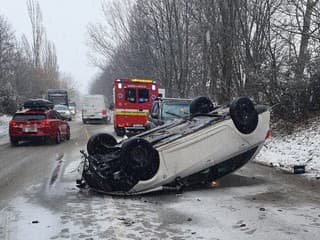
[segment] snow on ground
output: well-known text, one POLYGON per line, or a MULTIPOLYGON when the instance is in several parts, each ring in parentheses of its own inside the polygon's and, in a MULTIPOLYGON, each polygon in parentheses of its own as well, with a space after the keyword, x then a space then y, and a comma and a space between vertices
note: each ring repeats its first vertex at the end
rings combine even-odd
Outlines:
POLYGON ((261 151, 258 155, 255 160, 256 162, 264 164, 278 168, 289 172, 293 172, 293 166, 305 166, 306 176, 319 179, 320 177, 320 118, 314 120, 306 126, 298 128, 295 132, 289 135, 282 135, 274 136, 267 140, 265 145, 261 151))
POLYGON ((10 121, 12 117, 7 115, 0 115, 0 144, 2 144, 8 142, 8 129, 9 121, 10 121))

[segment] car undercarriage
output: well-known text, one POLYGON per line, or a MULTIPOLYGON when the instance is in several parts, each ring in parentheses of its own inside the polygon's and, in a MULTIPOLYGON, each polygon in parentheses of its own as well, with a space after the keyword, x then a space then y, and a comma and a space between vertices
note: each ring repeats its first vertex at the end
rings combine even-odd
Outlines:
POLYGON ((269 130, 270 113, 267 107, 262 105, 254 105, 251 100, 245 97, 236 99, 228 106, 214 107, 209 99, 204 97, 197 97, 190 105, 190 116, 184 117, 119 142, 111 135, 107 133, 100 133, 91 137, 87 144, 87 152, 81 151, 83 157, 82 178, 77 181, 79 187, 87 187, 96 191, 109 194, 130 195, 165 189, 172 189, 181 190, 183 187, 201 183, 207 183, 233 172, 255 157, 263 145, 269 130))

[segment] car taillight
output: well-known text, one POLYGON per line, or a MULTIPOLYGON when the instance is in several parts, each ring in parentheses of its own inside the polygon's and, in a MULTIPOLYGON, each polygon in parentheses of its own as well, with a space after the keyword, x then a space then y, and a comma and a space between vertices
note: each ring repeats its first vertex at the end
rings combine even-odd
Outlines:
POLYGON ((49 121, 47 120, 42 120, 41 122, 40 120, 40 125, 45 126, 49 125, 49 121))
POLYGON ((271 132, 270 128, 267 132, 265 139, 267 139, 271 137, 271 132))
POLYGON ((102 110, 102 115, 106 115, 107 114, 107 110, 105 109, 102 110))
POLYGON ((17 126, 17 122, 15 120, 11 120, 9 123, 9 126, 13 127, 17 126))

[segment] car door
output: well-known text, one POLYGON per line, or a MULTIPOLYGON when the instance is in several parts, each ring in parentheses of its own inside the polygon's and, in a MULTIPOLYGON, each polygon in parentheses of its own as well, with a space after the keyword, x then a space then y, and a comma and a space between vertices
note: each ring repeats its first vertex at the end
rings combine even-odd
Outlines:
POLYGON ((56 111, 52 110, 53 111, 50 111, 48 115, 49 115, 50 123, 50 134, 54 136, 56 135, 57 131, 57 130, 59 127, 59 123, 57 118, 56 111))

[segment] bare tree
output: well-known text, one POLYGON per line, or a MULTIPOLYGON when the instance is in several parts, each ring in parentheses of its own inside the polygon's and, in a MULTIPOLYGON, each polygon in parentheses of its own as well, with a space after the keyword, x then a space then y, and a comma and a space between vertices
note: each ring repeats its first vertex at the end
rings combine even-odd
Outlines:
POLYGON ((320 8, 319 0, 218 0, 137 0, 122 10, 121 4, 113 4, 103 10, 107 21, 101 25, 89 25, 89 36, 92 49, 101 55, 99 65, 102 71, 96 78, 91 87, 91 92, 98 91, 110 95, 113 77, 147 76, 160 79, 162 85, 171 96, 188 97, 199 95, 207 95, 220 102, 226 102, 239 95, 248 95, 256 100, 272 104, 281 103, 282 117, 295 118, 299 114, 293 114, 315 107, 310 107, 318 97, 319 73, 318 66, 320 62, 320 8))
POLYGON ((27 6, 29 18, 31 23, 32 31, 32 49, 34 65, 37 68, 39 68, 41 63, 41 51, 43 46, 44 34, 44 29, 43 24, 42 13, 40 7, 40 6, 37 0, 28 0, 27 2, 27 6))
MULTIPOLYGON (((303 79, 303 73, 308 60, 308 48, 311 31, 312 20, 312 16, 315 6, 318 4, 319 0, 307 0, 305 7, 305 10, 301 13, 302 15, 302 29, 300 29, 301 33, 301 37, 299 50, 299 54, 297 59, 297 63, 295 73, 295 77, 298 81, 302 79, 303 79)), ((296 5, 297 12, 302 10, 300 9, 304 7, 300 5, 301 2, 294 1, 295 7, 296 5)), ((300 23, 299 26, 301 26, 300 23)))
POLYGON ((14 111, 14 107, 16 95, 14 77, 15 68, 16 48, 15 38, 12 30, 10 26, 4 18, 4 17, 0 16, 0 112, 10 112, 14 111))

